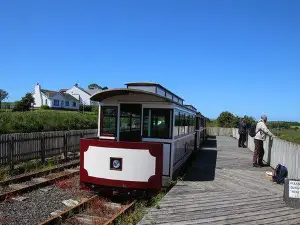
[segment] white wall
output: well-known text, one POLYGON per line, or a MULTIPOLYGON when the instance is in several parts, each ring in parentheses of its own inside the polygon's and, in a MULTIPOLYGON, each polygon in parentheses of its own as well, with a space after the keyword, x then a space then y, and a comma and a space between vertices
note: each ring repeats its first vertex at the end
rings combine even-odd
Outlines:
POLYGON ((51 99, 50 99, 46 96, 43 94, 42 95, 42 105, 49 105, 47 106, 51 107, 52 106, 51 103, 51 99), (46 104, 46 100, 47 100, 47 104, 46 104))
POLYGON ((79 108, 79 104, 80 103, 76 102, 76 106, 74 108, 73 106, 73 101, 71 100, 69 100, 63 97, 62 95, 58 94, 54 96, 53 96, 51 100, 50 107, 55 108, 60 108, 73 109, 77 109, 79 108), (59 105, 57 106, 54 105, 54 100, 59 100, 59 105), (66 106, 65 102, 68 101, 69 101, 69 106, 66 106), (63 107, 62 104, 62 100, 63 102, 63 107))
POLYGON ((79 87, 74 86, 73 87, 66 91, 66 93, 70 94, 71 95, 77 99, 81 101, 79 102, 85 105, 91 105, 90 97, 91 97, 90 95, 83 91, 78 88, 79 87))
POLYGON ((74 108, 73 106, 73 101, 71 100, 66 99, 62 96, 58 94, 56 95, 52 98, 48 98, 42 94, 43 104, 43 105, 48 105, 51 108, 61 108, 61 101, 64 101, 63 108, 68 109, 78 110, 79 108, 79 104, 80 103, 76 102, 76 106, 74 108), (54 99, 59 100, 59 106, 54 106, 54 99), (66 101, 69 101, 69 106, 66 106, 66 101), (47 104, 46 103, 46 98, 47 100, 47 104))
POLYGON ((38 83, 35 87, 34 91, 33 91, 32 95, 35 101, 35 103, 34 107, 41 107, 42 103, 42 96, 40 88, 41 90, 41 88, 39 84, 38 83))

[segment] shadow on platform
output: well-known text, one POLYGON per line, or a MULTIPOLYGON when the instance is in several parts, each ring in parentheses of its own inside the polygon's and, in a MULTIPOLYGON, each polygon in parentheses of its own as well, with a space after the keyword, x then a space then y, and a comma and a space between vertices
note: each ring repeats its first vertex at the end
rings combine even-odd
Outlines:
POLYGON ((190 165, 185 171, 183 176, 183 180, 186 181, 210 181, 214 180, 215 176, 216 163, 217 159, 217 141, 215 136, 210 136, 212 137, 208 137, 203 146, 201 150, 197 151, 192 157, 190 164, 190 165))

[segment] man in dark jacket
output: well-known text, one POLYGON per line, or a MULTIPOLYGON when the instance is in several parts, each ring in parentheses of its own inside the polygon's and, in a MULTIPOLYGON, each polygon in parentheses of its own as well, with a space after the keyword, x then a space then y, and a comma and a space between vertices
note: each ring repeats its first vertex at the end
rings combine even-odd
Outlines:
POLYGON ((246 140, 247 130, 247 124, 245 120, 246 119, 242 119, 239 124, 239 128, 238 130, 239 134, 240 138, 239 136, 238 146, 241 147, 246 148, 245 144, 246 140))

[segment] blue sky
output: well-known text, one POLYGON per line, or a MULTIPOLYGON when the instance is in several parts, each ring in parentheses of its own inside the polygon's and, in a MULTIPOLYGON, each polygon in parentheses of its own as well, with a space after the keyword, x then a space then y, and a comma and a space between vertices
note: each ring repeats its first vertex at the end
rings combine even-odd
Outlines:
POLYGON ((257 118, 265 112, 271 120, 300 120, 300 93, 299 89, 300 81, 299 73, 300 69, 300 1, 260 1, 256 0, 246 1, 203 1, 199 0, 183 1, 170 0, 158 1, 75 1, 59 0, 27 1, 1 0, 0 5, 0 88, 7 90, 10 95, 9 101, 14 101, 33 89, 38 81, 43 88, 56 90, 69 87, 76 83, 83 87, 94 82, 111 87, 123 87, 124 83, 135 81, 150 81, 159 83, 184 98, 187 104, 193 104, 202 113, 211 118, 217 117, 221 111, 227 110, 240 115, 248 114, 257 118))

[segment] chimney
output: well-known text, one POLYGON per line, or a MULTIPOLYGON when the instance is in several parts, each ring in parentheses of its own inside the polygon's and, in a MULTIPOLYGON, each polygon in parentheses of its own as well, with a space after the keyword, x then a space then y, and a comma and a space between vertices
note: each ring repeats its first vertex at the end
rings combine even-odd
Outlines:
POLYGON ((35 98, 35 106, 37 107, 41 107, 39 106, 43 105, 41 91, 41 87, 39 83, 37 83, 35 87, 34 100, 35 98))

